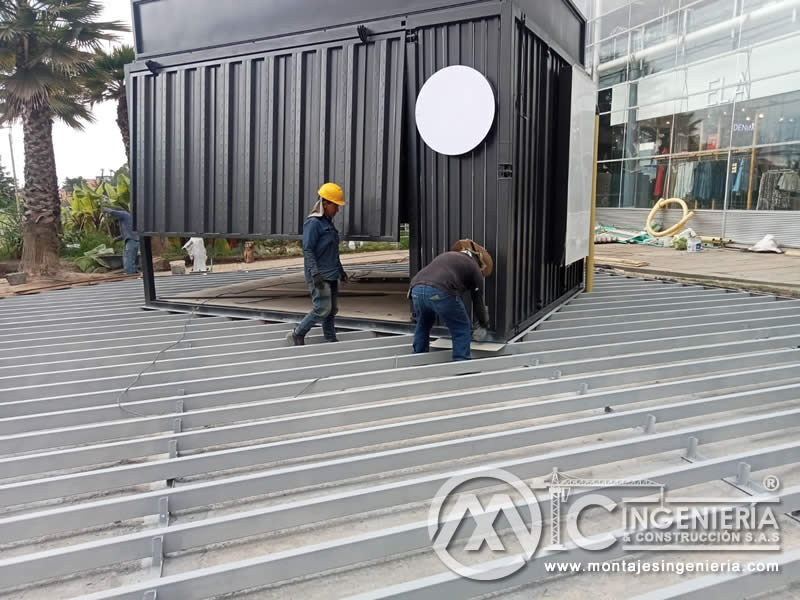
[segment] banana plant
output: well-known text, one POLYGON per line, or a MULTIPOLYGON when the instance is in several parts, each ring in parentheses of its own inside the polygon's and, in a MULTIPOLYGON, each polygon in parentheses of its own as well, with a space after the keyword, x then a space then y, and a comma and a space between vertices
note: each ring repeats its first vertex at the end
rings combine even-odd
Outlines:
POLYGON ((103 184, 104 188, 105 194, 111 201, 110 207, 126 211, 130 211, 130 179, 123 173, 118 173, 115 186, 107 182, 103 184))
POLYGON ((84 183, 74 188, 66 220, 66 227, 73 230, 87 232, 101 231, 105 220, 102 209, 106 204, 104 190, 105 184, 101 182, 95 189, 84 183))

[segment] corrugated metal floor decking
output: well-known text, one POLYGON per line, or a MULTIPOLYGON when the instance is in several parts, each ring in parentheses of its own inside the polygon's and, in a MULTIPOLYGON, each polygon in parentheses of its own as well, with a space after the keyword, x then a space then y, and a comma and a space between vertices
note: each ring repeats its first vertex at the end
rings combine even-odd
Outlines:
MULTIPOLYGON (((286 348, 288 325, 140 310, 140 282, 130 281, 0 300, 0 598, 127 598, 187 599, 233 594, 247 598, 464 598, 500 591, 503 597, 624 598, 653 592, 657 598, 734 598, 719 577, 702 581, 699 593, 674 586, 687 578, 666 574, 648 577, 579 575, 543 580, 545 556, 538 556, 511 579, 478 583, 450 574, 431 550, 426 518, 430 499, 449 477, 466 469, 499 466, 526 480, 542 480, 553 468, 580 477, 650 478, 680 492, 745 498, 744 492, 724 481, 746 461, 756 482, 768 473, 782 479, 783 512, 800 508, 800 301, 599 274, 594 295, 578 295, 501 355, 450 364, 448 352, 411 355, 410 336, 376 336, 367 330, 341 333, 341 343, 286 348), (698 438, 698 458, 685 457, 689 438, 698 438)), ((758 578, 759 593, 799 578, 800 524, 786 516, 781 521, 784 553, 772 559, 787 563, 781 577, 758 578)), ((555 553, 559 559, 580 560, 570 547, 555 553)), ((596 526, 614 530, 616 521, 598 516, 596 526)), ((740 592, 752 584, 747 577, 735 584, 740 592)))

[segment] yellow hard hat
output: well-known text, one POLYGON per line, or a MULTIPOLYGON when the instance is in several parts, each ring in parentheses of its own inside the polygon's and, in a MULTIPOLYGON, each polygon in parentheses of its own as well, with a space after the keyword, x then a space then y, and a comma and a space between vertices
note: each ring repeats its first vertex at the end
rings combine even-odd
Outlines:
POLYGON ((318 190, 318 194, 320 197, 333 203, 341 206, 345 205, 342 188, 335 183, 327 182, 322 185, 318 190))

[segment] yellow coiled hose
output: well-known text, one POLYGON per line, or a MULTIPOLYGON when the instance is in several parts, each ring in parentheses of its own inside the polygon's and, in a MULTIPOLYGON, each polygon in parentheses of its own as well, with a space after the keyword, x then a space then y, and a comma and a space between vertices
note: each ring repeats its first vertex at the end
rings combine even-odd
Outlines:
POLYGON ((679 198, 670 198, 666 199, 662 198, 655 203, 648 216, 646 223, 646 229, 649 234, 654 237, 662 237, 678 233, 695 214, 693 211, 690 211, 685 201, 679 198), (679 222, 667 229, 657 232, 652 229, 652 221, 657 211, 662 208, 671 204, 679 204, 683 210, 683 217, 679 222))

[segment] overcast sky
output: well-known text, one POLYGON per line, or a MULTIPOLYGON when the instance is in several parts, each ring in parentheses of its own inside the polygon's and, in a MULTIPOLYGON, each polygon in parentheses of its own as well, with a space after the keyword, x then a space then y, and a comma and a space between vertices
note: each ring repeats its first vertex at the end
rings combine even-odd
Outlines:
MULTIPOLYGON (((82 176, 88 179, 96 177, 105 169, 105 173, 118 168, 126 162, 124 147, 116 122, 116 105, 111 101, 94 106, 95 123, 86 125, 85 131, 74 130, 56 120, 53 133, 56 165, 58 174, 59 186, 68 177, 82 176)), ((104 7, 103 20, 123 21, 130 27, 131 12, 130 0, 98 0, 104 7)), ((13 143, 17 177, 21 186, 24 182, 23 170, 24 162, 22 128, 20 123, 13 126, 13 143)), ((8 129, 3 128, 0 132, 0 162, 10 175, 11 169, 8 129)), ((132 44, 132 33, 121 33, 119 43, 132 44)))

